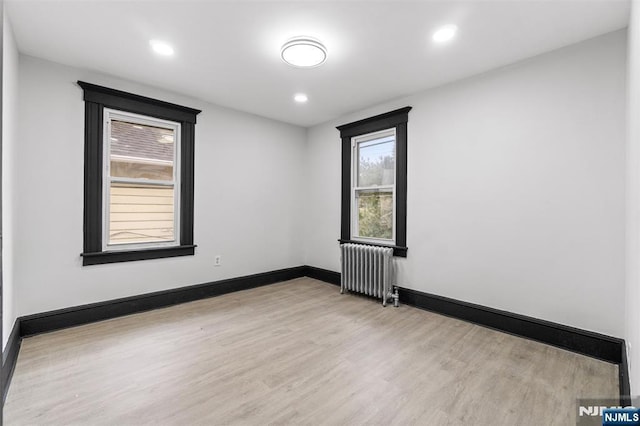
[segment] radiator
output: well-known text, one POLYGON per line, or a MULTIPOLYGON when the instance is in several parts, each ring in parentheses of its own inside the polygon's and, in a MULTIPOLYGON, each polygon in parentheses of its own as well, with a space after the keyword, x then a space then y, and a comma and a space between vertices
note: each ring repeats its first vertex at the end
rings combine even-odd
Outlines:
POLYGON ((398 306, 398 296, 397 291, 392 284, 393 272, 393 249, 390 248, 359 244, 344 243, 340 245, 341 249, 341 293, 351 291, 382 299, 382 305, 386 306, 387 300, 392 298, 396 307, 398 306))

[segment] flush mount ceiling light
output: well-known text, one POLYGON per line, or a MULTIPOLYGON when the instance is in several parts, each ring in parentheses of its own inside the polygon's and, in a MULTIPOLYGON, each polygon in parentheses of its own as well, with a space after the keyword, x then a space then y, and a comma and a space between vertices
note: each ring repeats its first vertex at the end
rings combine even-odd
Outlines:
POLYGON ((166 56, 170 56, 174 54, 174 49, 168 44, 162 41, 156 40, 150 40, 150 42, 149 43, 153 51, 161 55, 166 56))
POLYGON ((454 38, 458 29, 456 25, 446 25, 439 28, 434 32, 432 36, 432 40, 437 43, 443 43, 448 41, 454 38))
POLYGON ((297 37, 290 40, 283 45, 281 49, 281 57, 287 64, 298 67, 303 67, 305 68, 318 66, 325 62, 327 55, 327 50, 325 46, 317 40, 310 37, 297 37))
POLYGON ((294 96, 294 100, 299 103, 304 103, 308 101, 308 99, 307 95, 302 93, 299 93, 294 96))

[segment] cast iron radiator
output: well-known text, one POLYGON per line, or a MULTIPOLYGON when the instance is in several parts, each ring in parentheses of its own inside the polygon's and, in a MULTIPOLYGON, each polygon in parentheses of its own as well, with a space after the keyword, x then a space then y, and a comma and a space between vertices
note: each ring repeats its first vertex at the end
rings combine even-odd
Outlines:
POLYGON ((392 285, 393 275, 393 249, 391 248, 360 244, 344 243, 341 246, 341 293, 351 291, 382 299, 382 305, 386 306, 387 300, 392 298, 396 307, 398 306, 398 296, 397 289, 392 285))

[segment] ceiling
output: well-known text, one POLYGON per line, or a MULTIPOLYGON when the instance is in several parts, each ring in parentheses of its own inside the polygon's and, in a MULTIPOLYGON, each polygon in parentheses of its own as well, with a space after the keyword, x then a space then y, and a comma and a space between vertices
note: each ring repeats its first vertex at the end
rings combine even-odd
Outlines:
POLYGON ((454 81, 627 26, 629 10, 628 0, 482 1, 290 1, 119 1, 105 0, 61 1, 5 0, 20 53, 141 82, 232 108, 307 127, 389 100, 454 81), (322 66, 310 69, 292 68, 280 59, 280 47, 287 39, 301 35, 312 36, 322 41, 328 49, 328 59, 322 66), (457 38, 443 45, 434 45, 430 36, 438 26, 453 23, 459 27, 457 38), (175 50, 174 57, 159 57, 149 49, 149 39, 160 39, 171 43, 175 50), (299 92, 307 93, 309 102, 297 105, 292 96, 299 92))

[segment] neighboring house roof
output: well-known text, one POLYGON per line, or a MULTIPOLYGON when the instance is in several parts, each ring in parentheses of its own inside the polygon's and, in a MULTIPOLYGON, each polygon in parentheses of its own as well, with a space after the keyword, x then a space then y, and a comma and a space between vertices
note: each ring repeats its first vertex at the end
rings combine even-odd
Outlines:
POLYGON ((117 120, 111 120, 111 155, 131 157, 150 160, 173 161, 174 153, 173 130, 145 125, 135 124, 117 120))

